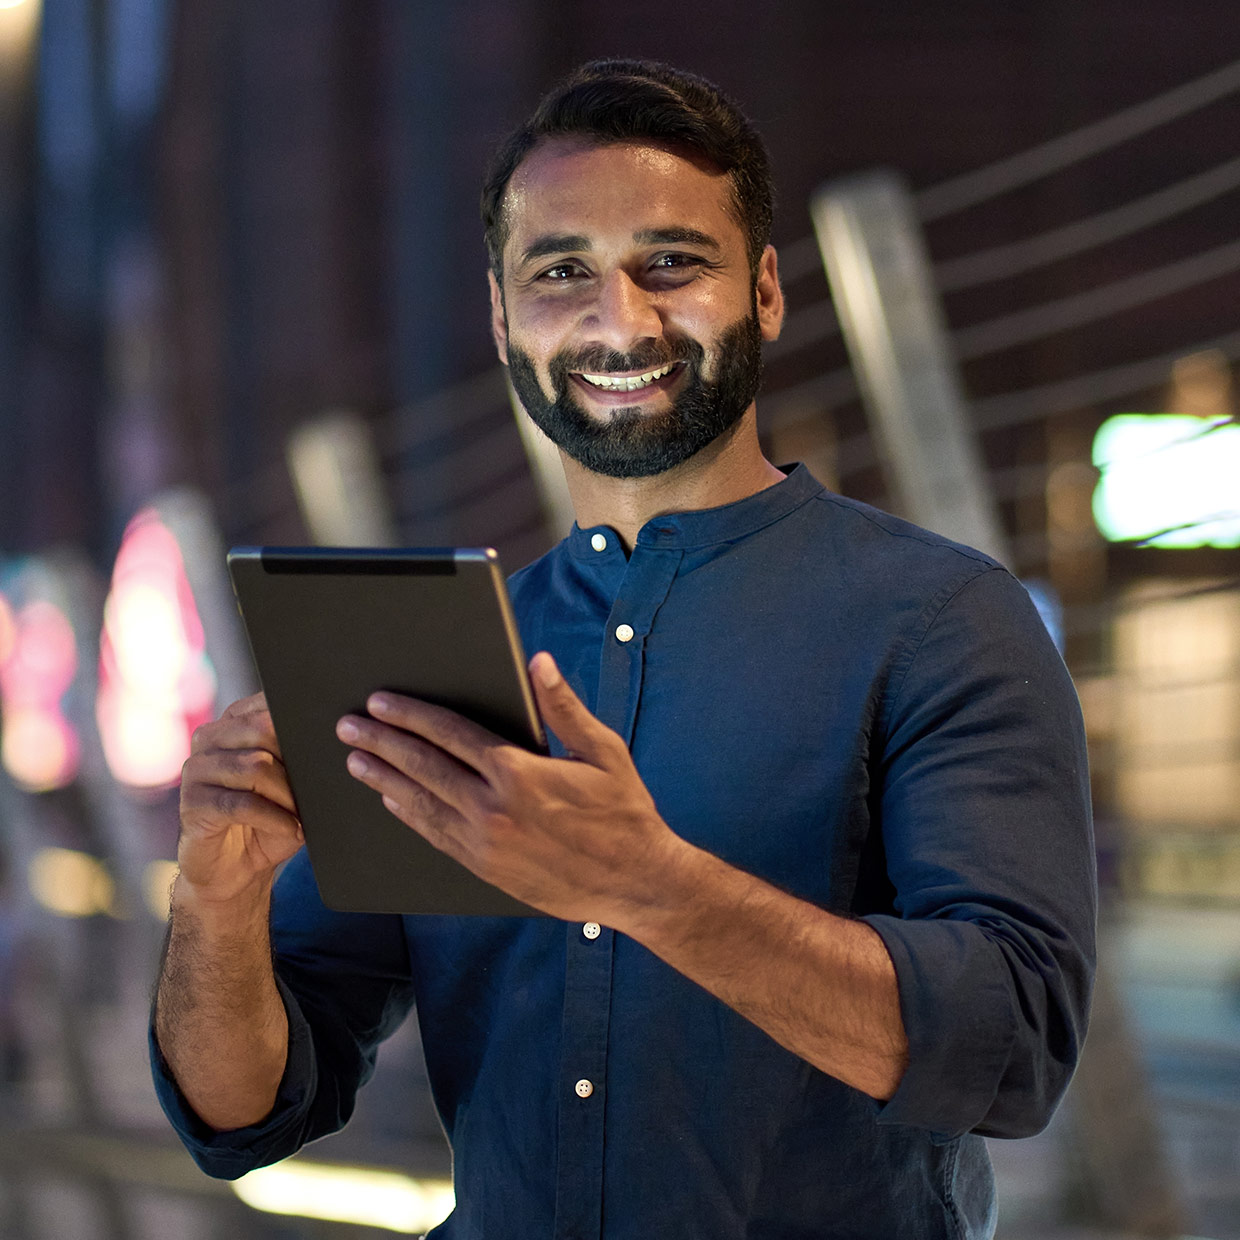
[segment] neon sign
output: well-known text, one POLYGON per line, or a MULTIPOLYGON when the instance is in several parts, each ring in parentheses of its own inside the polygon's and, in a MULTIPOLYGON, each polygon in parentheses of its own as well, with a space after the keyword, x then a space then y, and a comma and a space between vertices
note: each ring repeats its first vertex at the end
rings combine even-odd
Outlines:
POLYGON ((1093 463, 1102 472, 1092 500, 1096 526, 1107 539, 1164 548, 1215 547, 1240 547, 1240 425, 1225 418, 1212 419, 1176 414, 1121 414, 1104 421, 1093 441, 1093 463))

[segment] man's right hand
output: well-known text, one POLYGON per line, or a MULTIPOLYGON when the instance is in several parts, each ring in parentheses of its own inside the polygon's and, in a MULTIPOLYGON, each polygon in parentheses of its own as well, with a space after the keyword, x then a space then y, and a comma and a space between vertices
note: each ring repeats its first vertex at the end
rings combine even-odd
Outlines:
POLYGON ((257 1124, 273 1109, 287 1058, 288 1022, 274 976, 268 922, 271 891, 277 867, 299 849, 303 837, 265 699, 257 695, 232 704, 218 720, 197 730, 182 776, 179 874, 172 892, 172 918, 157 991, 155 1022, 158 1045, 187 1102, 207 1125, 219 1131, 257 1124))
POLYGON ((195 731, 191 755, 183 767, 180 801, 181 834, 178 847, 179 893, 205 905, 265 895, 277 867, 295 853, 304 839, 264 695, 258 694, 232 703, 217 720, 195 731))

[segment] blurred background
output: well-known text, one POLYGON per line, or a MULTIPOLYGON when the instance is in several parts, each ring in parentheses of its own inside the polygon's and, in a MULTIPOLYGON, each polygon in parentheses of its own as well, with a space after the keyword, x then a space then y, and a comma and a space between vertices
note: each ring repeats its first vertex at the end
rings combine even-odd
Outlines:
POLYGON ((513 414, 488 336, 477 188, 485 156, 558 74, 595 55, 653 55, 711 77, 741 101, 770 143, 780 193, 775 235, 791 311, 783 338, 770 348, 759 422, 773 460, 804 460, 828 486, 988 547, 1008 563, 1035 595, 1077 681, 1090 735, 1104 908, 1099 1002, 1087 1054, 1065 1106, 1042 1137, 991 1145, 1001 1187, 1001 1240, 1114 1235, 1240 1237, 1240 441, 1234 377, 1240 350, 1240 22, 1218 0, 886 0, 881 4, 540 0, 0 0, 0 1235, 4 1240, 370 1237, 424 1231, 450 1209, 449 1158, 429 1103, 414 1029, 392 1039, 351 1127, 279 1168, 224 1186, 198 1174, 161 1119, 147 1076, 144 1029, 175 854, 175 781, 193 728, 255 684, 223 570, 223 547, 240 543, 494 544, 511 571, 549 546, 570 519, 545 447, 513 414))

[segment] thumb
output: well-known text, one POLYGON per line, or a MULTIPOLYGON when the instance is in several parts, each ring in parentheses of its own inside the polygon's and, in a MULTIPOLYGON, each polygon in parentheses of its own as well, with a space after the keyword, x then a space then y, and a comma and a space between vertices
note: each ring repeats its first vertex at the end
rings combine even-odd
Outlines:
POLYGON ((561 674, 553 658, 548 652, 541 651, 530 660, 529 669, 539 711, 544 723, 552 729, 566 749, 576 756, 598 766, 607 766, 611 748, 618 739, 614 732, 592 715, 561 674))

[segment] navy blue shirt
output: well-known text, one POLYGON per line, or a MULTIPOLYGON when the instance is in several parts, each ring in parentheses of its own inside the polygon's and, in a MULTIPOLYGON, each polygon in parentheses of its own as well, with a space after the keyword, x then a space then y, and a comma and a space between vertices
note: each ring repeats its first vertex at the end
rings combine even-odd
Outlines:
POLYGON ((1083 728, 1069 677, 1023 587, 990 558, 826 490, 799 466, 781 483, 732 505, 652 519, 628 556, 610 528, 579 529, 510 582, 526 650, 549 649, 584 702, 625 739, 665 821, 684 838, 816 905, 870 924, 894 961, 911 1060, 894 1098, 881 1104, 810 1066, 631 939, 600 926, 547 920, 346 915, 324 909, 302 853, 277 883, 272 921, 277 973, 291 1024, 289 1064, 273 1114, 257 1127, 216 1135, 192 1115, 154 1050, 161 1102, 203 1169, 229 1178, 281 1157, 345 1122, 381 1042, 416 1004, 432 1090, 453 1149, 458 1209, 432 1236, 446 1240, 586 1240, 984 1237, 994 1231, 994 1186, 981 1134, 1020 1137, 1042 1128, 1067 1084, 1082 1041, 1092 972, 1095 889, 1083 728))

